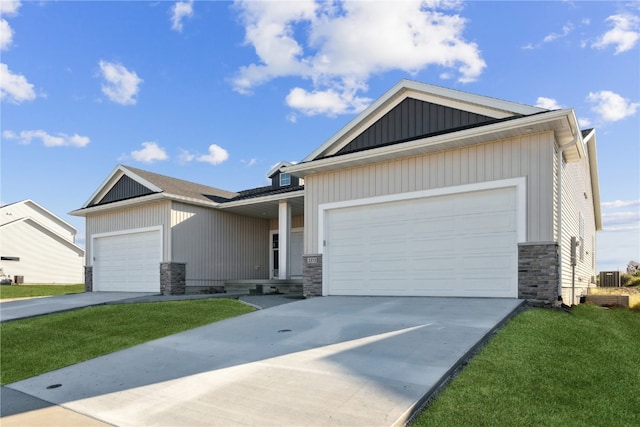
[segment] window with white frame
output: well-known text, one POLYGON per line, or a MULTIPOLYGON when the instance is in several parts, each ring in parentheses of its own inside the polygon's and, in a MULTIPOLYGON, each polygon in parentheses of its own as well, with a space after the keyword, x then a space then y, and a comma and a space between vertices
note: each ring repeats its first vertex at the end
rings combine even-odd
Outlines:
POLYGON ((287 173, 281 173, 280 176, 280 186, 287 186, 291 185, 291 175, 287 173))

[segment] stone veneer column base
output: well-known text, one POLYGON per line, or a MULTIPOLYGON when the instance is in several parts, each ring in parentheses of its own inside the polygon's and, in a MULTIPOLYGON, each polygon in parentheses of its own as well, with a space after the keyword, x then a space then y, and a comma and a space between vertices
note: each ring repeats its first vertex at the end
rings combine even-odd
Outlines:
POLYGON ((306 298, 317 296, 322 296, 322 254, 308 254, 303 256, 303 296, 306 298))
POLYGON ((160 263, 160 287, 162 295, 183 295, 186 291, 186 263, 166 262, 160 263))
POLYGON ((92 292, 93 290, 93 278, 92 273, 93 269, 92 266, 84 266, 84 286, 85 292, 92 292))
POLYGON ((559 304, 560 296, 558 292, 559 280, 559 261, 558 246, 556 242, 529 242, 518 244, 518 298, 522 299, 526 299, 537 305, 554 306, 559 304))

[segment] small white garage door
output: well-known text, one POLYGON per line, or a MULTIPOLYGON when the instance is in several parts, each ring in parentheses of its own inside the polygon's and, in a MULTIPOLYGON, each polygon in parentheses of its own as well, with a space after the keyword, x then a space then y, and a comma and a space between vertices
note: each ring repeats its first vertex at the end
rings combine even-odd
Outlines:
POLYGON ((159 230, 153 230, 119 235, 98 237, 93 240, 93 291, 152 292, 160 292, 160 284, 161 240, 159 230))
POLYGON ((496 189, 333 209, 325 211, 325 293, 337 295, 435 296, 500 297, 517 297, 517 196, 515 187, 496 189))

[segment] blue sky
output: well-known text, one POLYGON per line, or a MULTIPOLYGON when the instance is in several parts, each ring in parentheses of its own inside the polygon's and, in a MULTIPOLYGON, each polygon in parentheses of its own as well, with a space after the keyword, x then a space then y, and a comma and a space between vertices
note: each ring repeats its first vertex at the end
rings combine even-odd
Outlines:
POLYGON ((83 244, 84 220, 66 214, 82 206, 118 163, 230 190, 239 190, 266 185, 266 172, 279 161, 300 161, 400 79, 405 78, 544 108, 574 108, 583 128, 597 127, 600 184, 605 230, 598 234, 598 269, 622 270, 630 259, 640 260, 640 3, 607 1, 499 2, 443 0, 386 2, 328 2, 110 1, 1 1, 0 6, 1 169, 0 201, 4 204, 31 198, 79 229, 79 244, 83 244))

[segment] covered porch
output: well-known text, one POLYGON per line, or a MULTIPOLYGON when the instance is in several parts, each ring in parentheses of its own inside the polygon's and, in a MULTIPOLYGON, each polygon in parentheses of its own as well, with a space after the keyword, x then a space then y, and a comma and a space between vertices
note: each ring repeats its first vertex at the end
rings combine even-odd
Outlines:
POLYGON ((221 210, 241 215, 266 219, 269 245, 265 250, 269 250, 269 260, 268 277, 258 279, 229 281, 229 290, 234 288, 241 289, 258 289, 262 288, 266 290, 274 287, 279 290, 288 282, 292 285, 302 284, 304 213, 304 189, 300 187, 283 191, 250 197, 225 203, 218 206, 221 210))

